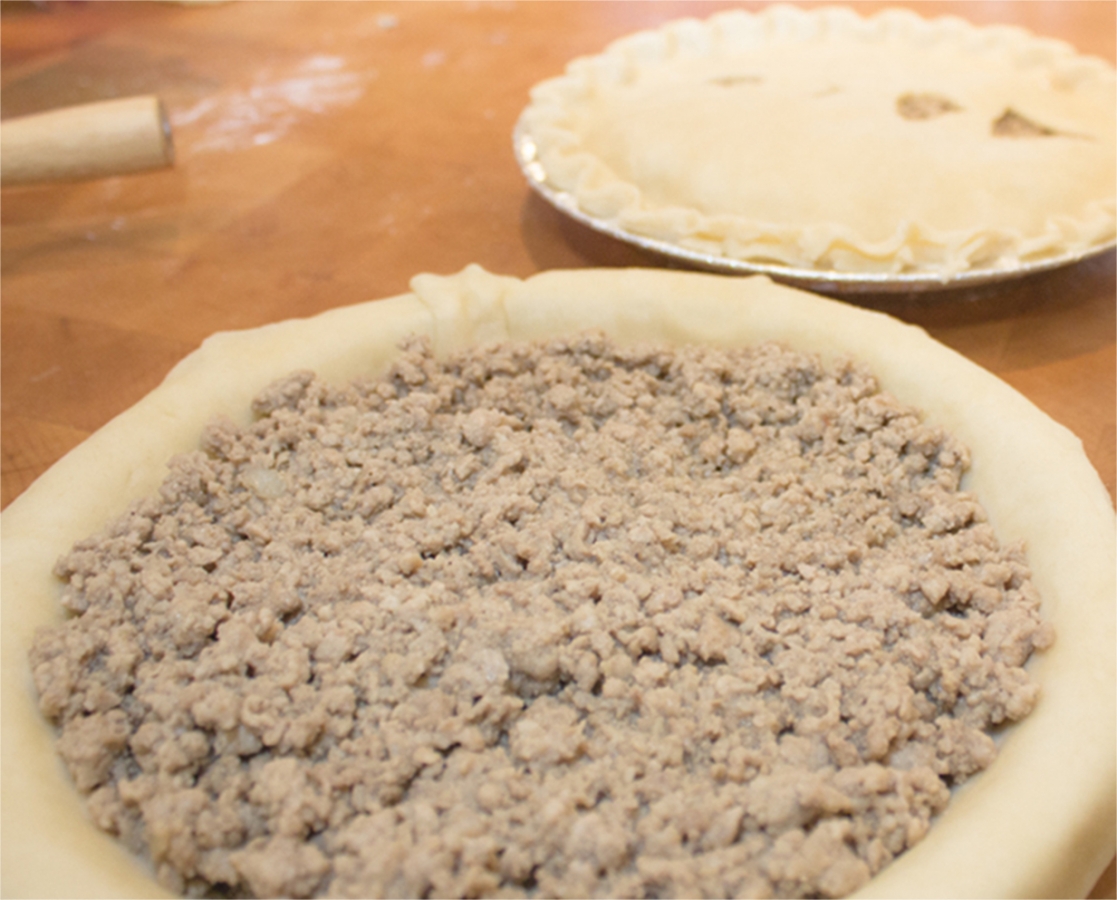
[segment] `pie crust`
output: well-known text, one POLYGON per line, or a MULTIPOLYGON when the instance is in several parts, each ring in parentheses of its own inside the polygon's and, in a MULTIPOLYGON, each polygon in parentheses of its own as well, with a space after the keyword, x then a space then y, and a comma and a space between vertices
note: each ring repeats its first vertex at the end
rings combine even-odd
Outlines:
POLYGON ((51 730, 36 710, 26 653, 36 627, 59 620, 59 584, 51 574, 54 561, 72 545, 161 483, 167 458, 195 447, 204 426, 216 414, 247 424, 251 399, 263 386, 294 369, 311 368, 333 381, 384 370, 407 334, 429 334, 436 354, 491 340, 542 338, 597 328, 621 341, 695 342, 723 346, 774 340, 824 357, 856 357, 873 369, 884 388, 951 431, 972 449, 972 467, 963 485, 977 494, 1003 542, 1024 541, 1044 610, 1057 632, 1057 642, 1029 665, 1044 694, 1030 717, 1007 730, 999 757, 988 770, 965 785, 923 842, 890 865, 854 896, 1084 896, 1114 853, 1117 794, 1117 574, 1115 517, 1107 492, 1075 437, 998 379, 930 338, 924 331, 887 317, 775 284, 762 277, 744 279, 657 270, 555 271, 522 281, 471 267, 453 276, 418 275, 409 294, 242 332, 216 334, 174 368, 161 386, 71 452, 12 503, 2 516, 3 891, 11 896, 166 896, 140 862, 90 822, 53 749, 51 730))
POLYGON ((845 8, 773 6, 756 13, 732 10, 703 21, 684 19, 616 41, 599 55, 571 61, 564 74, 535 86, 517 132, 533 144, 539 182, 568 198, 578 212, 616 231, 709 256, 808 271, 953 274, 976 270, 1005 271, 1102 247, 1114 241, 1117 84, 1113 68, 1103 60, 1078 55, 1069 45, 1009 27, 977 27, 955 17, 924 20, 910 11, 888 10, 866 19, 845 8))

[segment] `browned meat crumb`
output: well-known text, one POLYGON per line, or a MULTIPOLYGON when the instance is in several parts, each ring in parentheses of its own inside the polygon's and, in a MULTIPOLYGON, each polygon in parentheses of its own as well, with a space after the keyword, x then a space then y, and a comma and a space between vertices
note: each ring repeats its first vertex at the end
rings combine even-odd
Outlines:
POLYGON ((976 500, 958 489, 967 451, 881 391, 867 373, 770 346, 740 350, 623 348, 592 335, 543 345, 490 345, 440 365, 421 341, 410 344, 385 379, 335 389, 299 372, 261 394, 251 428, 215 423, 199 451, 176 459, 161 491, 59 562, 70 619, 39 636, 30 655, 44 713, 62 727, 58 747, 98 824, 152 859, 159 879, 177 892, 270 896, 842 896, 922 838, 954 785, 990 764, 996 752, 989 729, 1028 714, 1038 691, 1020 666, 1052 640, 1019 550, 1000 548, 976 500))

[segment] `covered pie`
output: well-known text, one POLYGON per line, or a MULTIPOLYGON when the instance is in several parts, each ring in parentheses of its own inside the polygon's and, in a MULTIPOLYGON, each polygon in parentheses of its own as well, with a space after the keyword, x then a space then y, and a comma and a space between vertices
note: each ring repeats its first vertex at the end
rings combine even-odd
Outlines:
POLYGON ((1008 271, 1048 259, 1072 258, 1113 242, 1115 224, 1115 75, 1110 64, 1014 27, 977 27, 955 17, 925 20, 910 11, 889 10, 866 19, 845 8, 773 6, 758 12, 730 11, 703 21, 686 19, 620 39, 598 55, 571 61, 564 74, 536 86, 519 125, 532 144, 539 177, 549 189, 567 195, 578 212, 625 234, 716 257, 801 270, 865 273, 937 273, 945 277, 975 270, 1008 271))

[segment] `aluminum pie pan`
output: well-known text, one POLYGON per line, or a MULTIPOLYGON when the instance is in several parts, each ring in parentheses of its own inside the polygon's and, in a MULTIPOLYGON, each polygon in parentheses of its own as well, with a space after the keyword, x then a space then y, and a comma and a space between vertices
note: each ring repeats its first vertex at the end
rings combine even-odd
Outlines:
POLYGON ((974 268, 954 273, 926 272, 855 272, 798 267, 739 259, 694 250, 675 243, 634 233, 609 220, 592 215, 581 208, 573 194, 551 183, 538 155, 536 143, 520 118, 513 131, 513 147, 517 162, 530 188, 561 213, 601 234, 688 267, 721 274, 738 275, 765 275, 788 285, 834 294, 923 292, 944 291, 978 287, 1020 278, 1072 265, 1113 250, 1117 245, 1117 238, 1082 250, 995 267, 974 268))

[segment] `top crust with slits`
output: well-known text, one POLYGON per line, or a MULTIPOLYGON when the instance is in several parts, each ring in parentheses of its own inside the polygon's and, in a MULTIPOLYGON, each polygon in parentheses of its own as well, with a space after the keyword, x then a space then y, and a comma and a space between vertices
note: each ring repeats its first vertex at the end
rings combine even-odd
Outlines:
POLYGON ((1107 244, 1115 231, 1115 80, 1113 68, 1100 59, 1084 57, 1065 44, 1009 27, 977 27, 956 18, 925 19, 896 9, 865 19, 842 7, 809 11, 778 5, 755 14, 736 10, 701 21, 686 19, 618 40, 598 56, 575 59, 563 75, 536 85, 520 125, 535 143, 548 185, 572 195, 581 211, 633 235, 676 244, 683 249, 747 262, 856 273, 961 272, 974 269, 1006 269, 1107 244))

